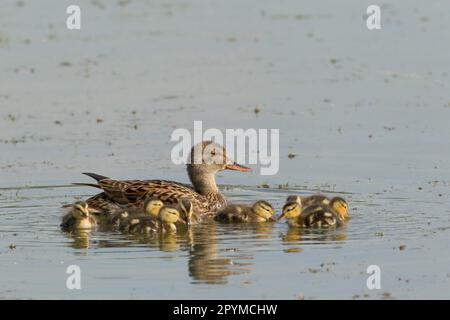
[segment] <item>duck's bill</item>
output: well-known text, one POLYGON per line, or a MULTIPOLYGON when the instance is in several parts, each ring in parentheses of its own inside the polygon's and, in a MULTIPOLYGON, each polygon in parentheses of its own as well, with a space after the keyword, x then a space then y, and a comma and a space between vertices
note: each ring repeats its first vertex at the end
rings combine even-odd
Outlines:
POLYGON ((227 164, 225 167, 225 169, 237 171, 244 172, 248 172, 252 171, 251 168, 246 167, 236 163, 231 163, 233 164, 227 164))
POLYGON ((282 219, 285 215, 283 212, 281 215, 276 218, 276 221, 278 221, 282 219))

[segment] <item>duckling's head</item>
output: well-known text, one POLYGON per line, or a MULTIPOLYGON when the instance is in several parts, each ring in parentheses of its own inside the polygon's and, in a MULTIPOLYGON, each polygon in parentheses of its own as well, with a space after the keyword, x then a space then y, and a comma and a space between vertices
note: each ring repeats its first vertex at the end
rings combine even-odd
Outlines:
POLYGON ((343 219, 345 220, 349 218, 348 209, 348 205, 346 201, 343 198, 339 197, 335 197, 331 199, 330 204, 329 204, 334 211, 343 219))
POLYGON ((88 218, 90 214, 89 212, 89 208, 87 203, 83 201, 80 201, 73 204, 72 212, 72 216, 77 219, 81 219, 88 218))
POLYGON ((263 219, 267 220, 273 217, 274 211, 273 207, 272 207, 268 202, 260 200, 262 201, 258 201, 253 204, 252 209, 253 212, 260 217, 265 218, 263 219))
POLYGON ((301 203, 297 202, 288 202, 283 206, 282 213, 278 218, 277 220, 279 220, 283 218, 289 219, 293 219, 298 217, 299 216, 300 216, 302 210, 302 206, 301 203))
POLYGON ((161 200, 154 198, 149 198, 144 204, 144 208, 145 214, 147 214, 155 218, 157 218, 161 209, 162 208, 164 204, 161 200))
POLYGON ((159 214, 159 218, 162 223, 167 224, 173 224, 177 222, 180 218, 180 212, 174 207, 169 206, 166 206, 162 207, 159 214))
POLYGON ((194 211, 193 209, 193 205, 191 201, 187 199, 183 199, 179 200, 180 215, 181 219, 185 221, 188 225, 191 223, 194 211))
POLYGON ((301 204, 301 197, 297 195, 289 195, 286 200, 286 203, 295 202, 297 202, 301 204))
POLYGON ((252 171, 251 169, 233 162, 228 156, 224 147, 212 141, 202 141, 194 146, 191 151, 188 161, 188 172, 191 179, 193 174, 196 175, 214 174, 219 171, 226 170, 234 170, 244 172, 252 171))

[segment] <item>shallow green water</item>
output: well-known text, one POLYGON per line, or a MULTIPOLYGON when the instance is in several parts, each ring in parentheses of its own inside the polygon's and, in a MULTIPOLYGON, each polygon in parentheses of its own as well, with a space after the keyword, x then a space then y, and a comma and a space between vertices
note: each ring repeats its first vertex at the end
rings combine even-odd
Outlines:
POLYGON ((448 198, 450 182, 450 112, 448 60, 448 4, 437 1, 403 1, 381 4, 383 29, 369 33, 362 18, 367 8, 358 1, 345 1, 337 8, 333 2, 271 1, 211 1, 204 5, 197 2, 137 1, 124 2, 78 1, 82 9, 82 31, 75 32, 65 29, 65 9, 71 1, 25 1, 22 7, 14 1, 1 1, 0 12, 0 298, 191 298, 195 299, 270 298, 449 298, 450 278, 450 211, 448 198), (275 128, 280 130, 280 170, 276 176, 261 176, 256 165, 252 174, 220 173, 217 179, 229 200, 249 203, 259 199, 269 200, 279 211, 287 194, 322 192, 341 195, 349 201, 352 219, 344 229, 323 231, 292 231, 283 223, 258 227, 208 224, 197 226, 190 231, 174 237, 138 239, 116 233, 96 231, 73 238, 58 229, 62 213, 61 205, 95 194, 95 189, 68 186, 73 182, 90 181, 79 173, 89 171, 120 179, 161 178, 187 182, 185 169, 170 162, 170 135, 176 127, 192 129, 194 120, 203 120, 203 128, 275 128), (82 269, 82 291, 66 289, 66 268, 74 263, 82 269), (381 290, 367 290, 367 266, 375 264, 382 268, 381 290))

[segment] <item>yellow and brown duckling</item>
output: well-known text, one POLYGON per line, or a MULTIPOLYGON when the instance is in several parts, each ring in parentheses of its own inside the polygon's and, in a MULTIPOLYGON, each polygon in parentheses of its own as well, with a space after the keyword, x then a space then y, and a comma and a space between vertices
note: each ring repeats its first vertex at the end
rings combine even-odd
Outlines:
POLYGON ((319 203, 310 205, 303 210, 302 202, 295 201, 286 203, 283 208, 282 215, 277 219, 287 218, 290 226, 305 227, 327 228, 328 227, 341 226, 349 218, 348 213, 348 206, 346 201, 340 197, 335 197, 330 200, 329 204, 319 203))
POLYGON ((165 205, 162 201, 156 198, 150 198, 144 201, 143 210, 139 210, 135 208, 124 208, 113 213, 110 219, 110 224, 114 227, 119 227, 122 221, 128 218, 138 216, 147 216, 157 221, 161 208, 165 205))
POLYGON ((309 196, 301 197, 297 195, 291 195, 287 197, 286 202, 287 203, 293 202, 297 202, 301 203, 303 209, 304 208, 305 208, 312 205, 316 205, 320 204, 327 205, 330 203, 330 199, 327 197, 321 194, 316 194, 309 196))
POLYGON ((89 207, 87 203, 83 201, 80 201, 73 204, 70 208, 68 212, 64 215, 62 219, 62 223, 60 224, 61 228, 68 230, 91 229, 97 226, 97 220, 93 214, 97 211, 89 207))
POLYGON ((217 221, 232 222, 264 222, 275 221, 273 218, 274 210, 272 206, 268 202, 260 200, 256 202, 251 206, 242 204, 232 204, 217 213, 214 219, 217 221))
POLYGON ((165 205, 159 210, 157 218, 149 214, 128 216, 128 217, 120 221, 119 228, 120 231, 128 233, 147 234, 154 232, 160 232, 174 233, 178 230, 176 224, 180 223, 187 224, 192 213, 192 203, 187 201, 182 205, 175 206, 173 205, 165 205))
POLYGON ((190 200, 186 199, 180 199, 177 208, 179 209, 181 221, 182 223, 186 223, 188 226, 199 223, 201 220, 199 215, 195 214, 194 209, 193 203, 190 200))

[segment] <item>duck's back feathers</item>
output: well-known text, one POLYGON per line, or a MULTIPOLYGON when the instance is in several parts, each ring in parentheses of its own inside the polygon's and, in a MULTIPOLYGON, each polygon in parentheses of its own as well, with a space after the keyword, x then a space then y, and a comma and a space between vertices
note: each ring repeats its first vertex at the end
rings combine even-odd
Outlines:
POLYGON ((160 228, 159 222, 147 215, 140 215, 136 216, 131 216, 121 221, 119 226, 119 230, 126 233, 148 234, 154 232, 158 231, 160 228))
MULTIPOLYGON (((223 209, 216 214, 214 218, 216 221, 229 222, 250 222, 248 223, 257 222, 261 222, 270 221, 274 222, 273 218, 265 219, 259 216, 253 211, 252 206, 247 205, 243 204, 232 204, 223 209)), ((267 203, 269 206, 271 205, 267 203)))
POLYGON ((248 221, 248 217, 250 212, 251 212, 251 207, 250 207, 246 205, 232 204, 233 205, 229 205, 225 208, 218 212, 217 213, 214 218, 216 221, 231 222, 244 222, 248 221))
POLYGON ((172 181, 162 180, 128 180, 122 181, 112 179, 98 175, 89 173, 88 175, 92 177, 98 181, 98 186, 103 189, 108 202, 114 203, 118 205, 135 206, 142 206, 145 199, 152 197, 159 199, 165 203, 172 204, 177 204, 179 199, 183 198, 191 201, 194 207, 194 212, 207 213, 213 212, 227 204, 221 194, 202 195, 198 193, 190 186, 172 181))
POLYGON ((326 196, 320 194, 316 194, 310 196, 302 197, 301 200, 303 208, 306 208, 310 206, 317 205, 328 205, 330 201, 326 196))
POLYGON ((115 213, 122 210, 122 207, 115 203, 110 200, 110 199, 105 192, 102 192, 86 200, 86 202, 89 206, 89 208, 91 208, 95 210, 93 214, 99 217, 110 216, 115 213))
POLYGON ((299 218, 299 224, 305 227, 319 228, 324 227, 324 228, 331 227, 339 226, 343 225, 343 221, 329 206, 325 205, 311 205, 304 210, 299 218))

